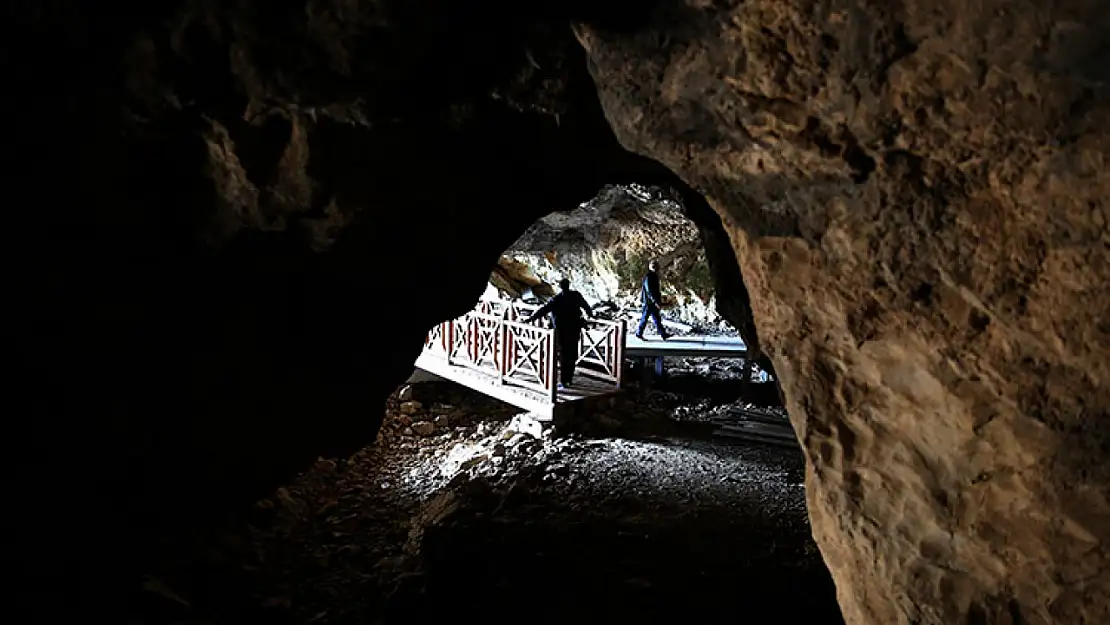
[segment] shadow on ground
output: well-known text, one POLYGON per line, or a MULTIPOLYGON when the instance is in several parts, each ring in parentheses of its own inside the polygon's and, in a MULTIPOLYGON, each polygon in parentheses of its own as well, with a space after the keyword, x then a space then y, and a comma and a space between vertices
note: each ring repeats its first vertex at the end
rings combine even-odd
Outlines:
POLYGON ((811 539, 803 502, 801 463, 793 453, 689 441, 649 442, 610 439, 593 441, 585 453, 533 470, 508 486, 473 485, 453 512, 425 531, 422 547, 425 575, 420 612, 395 612, 398 623, 413 618, 516 623, 522 618, 539 623, 605 622, 668 623, 804 623, 815 625, 842 623, 832 583, 811 539))
MULTIPOLYGON (((219 536, 181 550, 188 556, 165 567, 142 593, 150 607, 134 623, 310 623, 314 625, 441 623, 797 623, 831 625, 842 623, 831 579, 811 538, 804 500, 804 463, 798 450, 732 444, 700 437, 675 436, 669 426, 650 435, 560 435, 508 407, 449 385, 429 385, 412 394, 425 408, 404 413, 397 398, 390 399, 385 426, 378 443, 345 460, 321 460, 219 536), (414 436, 413 424, 438 416, 433 433, 414 436)), ((614 408, 612 419, 628 422, 645 394, 614 408)))

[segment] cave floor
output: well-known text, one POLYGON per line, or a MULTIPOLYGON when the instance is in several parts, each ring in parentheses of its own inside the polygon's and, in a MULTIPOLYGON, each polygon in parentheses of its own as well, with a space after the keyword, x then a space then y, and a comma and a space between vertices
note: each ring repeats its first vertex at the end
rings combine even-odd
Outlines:
POLYGON ((504 622, 570 623, 574 622, 841 623, 832 583, 811 538, 804 503, 802 458, 795 450, 732 445, 694 437, 638 432, 634 437, 561 435, 501 404, 432 384, 418 396, 431 413, 451 411, 451 426, 442 420, 432 435, 411 435, 411 418, 391 410, 378 443, 343 461, 322 460, 293 483, 260 504, 250 522, 237 525, 224 538, 223 569, 234 568, 235 584, 250 601, 233 610, 214 604, 206 611, 211 622, 328 623, 504 622))
POLYGON ((773 452, 675 440, 646 442, 602 438, 505 486, 475 488, 445 520, 425 532, 423 544, 428 596, 436 598, 425 614, 434 618, 452 613, 480 619, 500 607, 511 607, 507 614, 529 614, 529 620, 546 623, 597 622, 638 622, 763 623, 778 622, 839 623, 831 583, 808 536, 799 469, 773 452))

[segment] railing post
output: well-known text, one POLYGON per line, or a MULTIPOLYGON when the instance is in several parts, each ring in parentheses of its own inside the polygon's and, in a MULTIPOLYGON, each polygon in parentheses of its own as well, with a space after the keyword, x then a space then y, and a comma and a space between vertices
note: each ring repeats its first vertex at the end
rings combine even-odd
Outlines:
POLYGON ((499 327, 498 336, 498 345, 495 350, 495 354, 499 355, 498 365, 499 379, 500 384, 505 384, 505 379, 508 369, 509 344, 508 327, 503 318, 502 320, 498 322, 499 327))
POLYGON ((477 342, 477 325, 473 317, 469 317, 466 322, 467 334, 467 359, 469 363, 475 363, 477 358, 476 346, 477 342))
POLYGON ((556 404, 558 393, 558 386, 556 374, 556 350, 554 332, 553 330, 547 332, 546 343, 546 354, 548 358, 547 365, 547 379, 549 398, 552 404, 556 404))
POLYGON ((613 369, 616 379, 616 387, 621 389, 623 381, 624 357, 627 330, 626 325, 626 320, 622 319, 617 329, 616 344, 615 348, 613 352, 615 359, 615 365, 613 369))
POLYGON ((444 335, 446 346, 445 353, 448 365, 452 365, 452 355, 454 344, 454 320, 447 320, 444 335))

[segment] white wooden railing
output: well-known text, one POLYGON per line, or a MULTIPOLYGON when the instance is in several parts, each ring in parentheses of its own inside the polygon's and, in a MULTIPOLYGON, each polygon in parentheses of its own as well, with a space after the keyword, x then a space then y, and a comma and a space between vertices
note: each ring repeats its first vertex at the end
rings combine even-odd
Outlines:
MULTIPOLYGON (((540 307, 507 300, 482 299, 473 310, 458 318, 438 324, 426 335, 425 352, 445 359, 449 365, 471 368, 495 378, 498 383, 517 386, 541 392, 552 404, 557 400, 557 362, 555 333, 548 318, 525 324, 525 319, 540 307)), ((626 331, 624 322, 588 320, 579 340, 576 372, 604 383, 621 387, 626 331)))

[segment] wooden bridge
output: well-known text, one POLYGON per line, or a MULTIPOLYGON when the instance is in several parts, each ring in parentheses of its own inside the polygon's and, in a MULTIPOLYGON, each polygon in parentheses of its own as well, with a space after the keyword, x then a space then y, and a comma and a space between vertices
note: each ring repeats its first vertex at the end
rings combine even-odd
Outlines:
POLYGON ((608 398, 620 391, 626 340, 625 322, 599 320, 587 321, 578 345, 577 367, 571 388, 559 390, 555 332, 547 318, 526 324, 525 319, 540 307, 513 301, 483 299, 473 310, 458 318, 439 324, 428 333, 423 351, 415 364, 417 368, 476 390, 549 419, 587 407, 591 402, 608 398))

